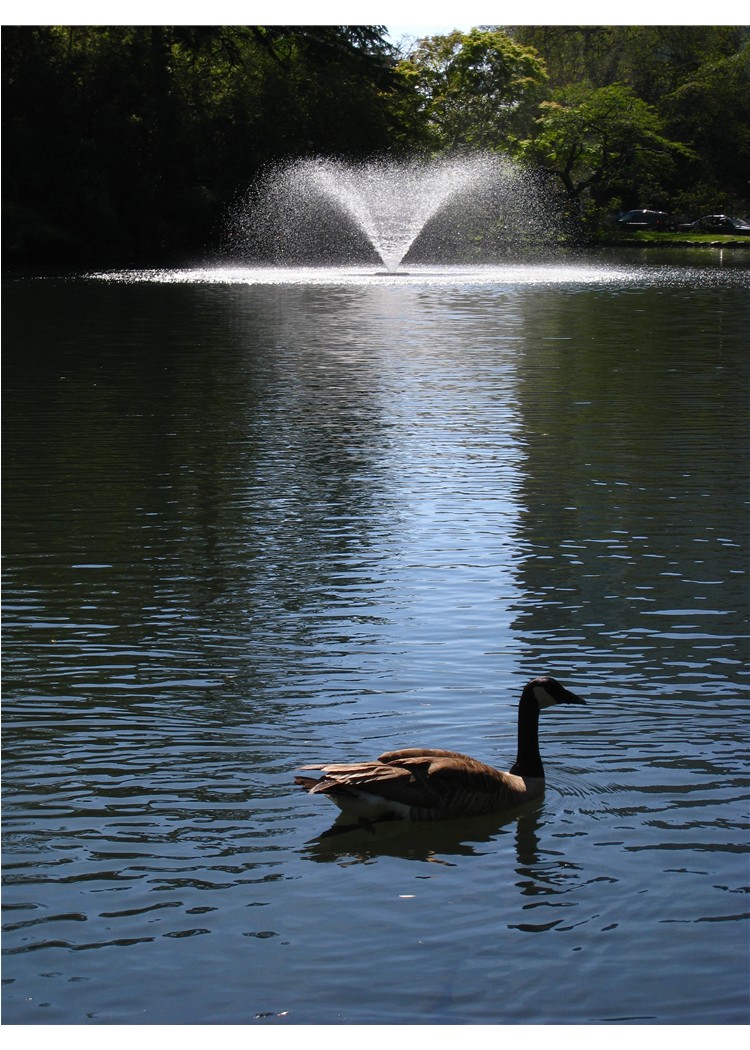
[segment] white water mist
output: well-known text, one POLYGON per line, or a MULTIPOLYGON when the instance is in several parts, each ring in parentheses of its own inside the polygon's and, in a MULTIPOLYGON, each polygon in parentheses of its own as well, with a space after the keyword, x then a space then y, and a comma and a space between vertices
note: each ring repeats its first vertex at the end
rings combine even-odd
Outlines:
POLYGON ((446 261, 446 257, 474 257, 483 250, 507 251, 518 245, 550 243, 560 225, 550 194, 541 190, 538 178, 503 156, 483 153, 433 159, 378 159, 358 164, 330 158, 303 159, 271 168, 234 210, 230 220, 230 253, 287 264, 298 262, 360 262, 374 257, 390 272, 396 272, 411 250, 419 245, 422 255, 432 261, 446 261))

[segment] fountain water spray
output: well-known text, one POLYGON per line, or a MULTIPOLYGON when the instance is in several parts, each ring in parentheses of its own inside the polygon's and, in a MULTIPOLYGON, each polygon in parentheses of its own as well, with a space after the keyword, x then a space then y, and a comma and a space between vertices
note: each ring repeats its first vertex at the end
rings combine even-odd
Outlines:
POLYGON ((448 200, 479 181, 486 173, 486 165, 464 159, 450 162, 428 164, 413 162, 406 164, 373 163, 356 168, 336 161, 313 161, 309 171, 310 182, 327 196, 340 202, 367 236, 388 270, 396 270, 428 221, 442 209, 448 200))
POLYGON ((271 168, 234 210, 230 218, 231 252, 278 263, 359 261, 376 256, 390 274, 395 272, 410 251, 421 259, 445 261, 447 256, 476 262, 478 253, 505 251, 552 241, 559 226, 549 192, 542 193, 536 178, 505 157, 484 153, 426 160, 421 158, 406 160, 379 159, 359 164, 328 158, 304 159, 271 168))

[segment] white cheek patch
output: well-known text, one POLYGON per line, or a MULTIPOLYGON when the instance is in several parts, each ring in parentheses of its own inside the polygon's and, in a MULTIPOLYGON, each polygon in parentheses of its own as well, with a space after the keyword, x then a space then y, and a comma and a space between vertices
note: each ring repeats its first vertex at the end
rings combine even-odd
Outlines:
POLYGON ((542 685, 535 685, 533 689, 534 696, 539 706, 540 710, 556 704, 557 702, 547 690, 542 685))

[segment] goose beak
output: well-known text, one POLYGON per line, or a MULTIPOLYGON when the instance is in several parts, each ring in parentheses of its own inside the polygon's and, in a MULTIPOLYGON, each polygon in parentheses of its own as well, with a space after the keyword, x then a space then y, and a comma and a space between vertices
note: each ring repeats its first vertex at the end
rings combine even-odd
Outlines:
POLYGON ((582 698, 568 690, 564 688, 563 694, 560 698, 560 702, 585 705, 586 701, 582 698))

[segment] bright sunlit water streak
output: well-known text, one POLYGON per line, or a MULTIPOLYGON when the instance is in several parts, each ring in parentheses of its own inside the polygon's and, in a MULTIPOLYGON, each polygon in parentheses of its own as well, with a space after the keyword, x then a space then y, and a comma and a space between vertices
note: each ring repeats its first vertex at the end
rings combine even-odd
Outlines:
POLYGON ((373 269, 290 270, 240 267, 108 273, 87 279, 11 282, 5 296, 4 643, 4 1022, 12 1024, 747 1024, 748 519, 747 515, 748 271, 740 252, 722 260, 712 253, 707 262, 633 259, 541 266, 418 268, 408 277, 375 277, 373 269), (297 765, 327 758, 355 761, 410 742, 457 747, 507 768, 515 753, 515 705, 526 678, 552 672, 589 700, 586 709, 545 713, 540 733, 549 786, 543 800, 509 817, 325 838, 336 810, 292 788, 297 765))

